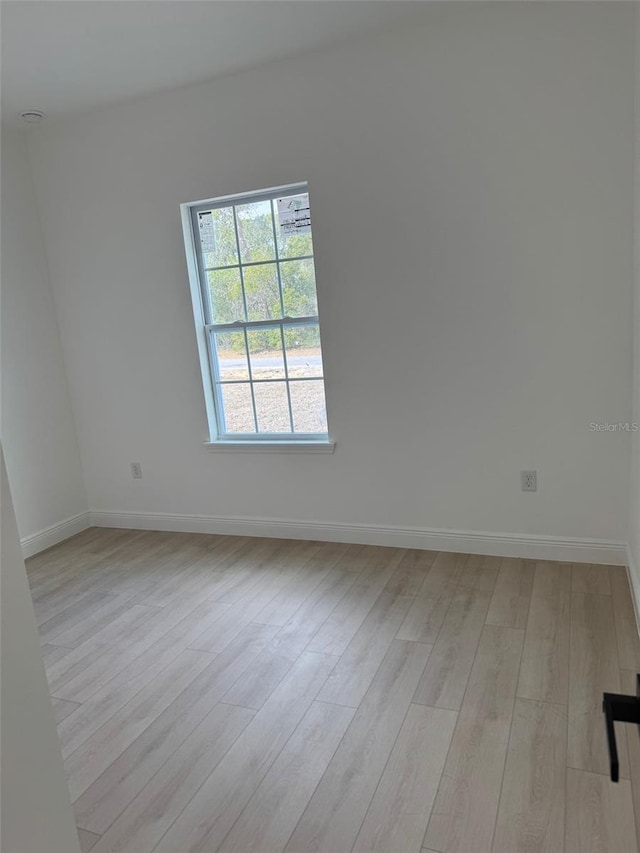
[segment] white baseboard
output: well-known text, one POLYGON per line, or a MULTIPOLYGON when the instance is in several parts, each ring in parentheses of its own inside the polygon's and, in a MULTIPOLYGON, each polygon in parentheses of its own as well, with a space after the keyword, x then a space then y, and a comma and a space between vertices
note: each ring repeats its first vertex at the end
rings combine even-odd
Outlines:
POLYGON ((30 557, 88 528, 91 524, 91 517, 89 512, 84 512, 71 517, 63 521, 21 539, 21 543, 24 559, 30 557))
POLYGON ((93 526, 171 531, 302 539, 436 550, 557 561, 568 561, 623 565, 627 563, 626 543, 616 541, 470 531, 449 529, 407 528, 372 525, 353 525, 281 519, 266 519, 235 517, 213 517, 194 515, 175 515, 128 512, 91 512, 91 522, 93 526))

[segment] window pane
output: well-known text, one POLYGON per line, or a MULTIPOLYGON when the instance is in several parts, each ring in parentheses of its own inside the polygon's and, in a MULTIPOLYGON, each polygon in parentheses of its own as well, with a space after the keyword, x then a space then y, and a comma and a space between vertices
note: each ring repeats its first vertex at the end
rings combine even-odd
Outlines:
POLYGON ((290 418, 286 386, 286 382, 267 382, 254 384, 254 391, 259 432, 287 433, 291 432, 290 418))
POLYGON ((270 201, 260 201, 236 206, 238 233, 242 263, 254 262, 275 259, 275 253, 271 207, 270 201))
POLYGON ((255 426, 253 414, 253 409, 250 384, 227 384, 218 386, 222 397, 227 433, 255 433, 255 426))
POLYGON ((327 424, 310 211, 309 194, 303 186, 219 199, 196 203, 192 219, 195 241, 186 248, 199 250, 198 267, 205 306, 205 331, 210 344, 211 376, 220 435, 268 440, 270 435, 303 437, 307 434, 327 435, 327 424))
POLYGON ((318 315, 314 266, 313 259, 298 261, 290 261, 281 263, 280 267, 285 315, 293 317, 309 317, 318 315))
POLYGON ((224 332, 220 333, 214 333, 215 346, 218 362, 220 381, 237 381, 249 379, 245 341, 243 332, 224 332))
POLYGON ((242 294, 242 286, 239 268, 226 270, 208 271, 207 273, 212 305, 212 322, 216 324, 228 323, 245 320, 244 304, 242 294))
MULTIPOLYGON (((312 235, 310 231, 306 233, 301 233, 287 234, 282 227, 279 221, 278 215, 277 200, 273 199, 273 203, 276 220, 276 230, 278 237, 278 252, 280 258, 305 256, 313 254, 313 250, 312 235)), ((308 207, 308 194, 306 194, 307 202, 308 207)), ((298 194, 295 198, 301 198, 298 194)))
POLYGON ((285 327, 284 332, 288 374, 290 378, 323 376, 323 369, 319 330, 317 325, 312 326, 297 326, 285 327))
POLYGON ((251 364, 252 376, 253 380, 276 379, 284 379, 285 375, 284 368, 284 359, 282 347, 280 328, 249 330, 247 334, 251 364))
POLYGON ((258 266, 245 267, 243 271, 248 315, 248 320, 265 320, 281 318, 282 313, 276 265, 272 263, 258 266))
POLYGON ((198 213, 198 224, 204 264, 205 268, 237 264, 238 262, 234 220, 232 207, 226 207, 198 213))
POLYGON ((294 432, 313 433, 327 433, 327 420, 323 381, 319 380, 299 381, 290 383, 290 389, 294 428, 294 432))

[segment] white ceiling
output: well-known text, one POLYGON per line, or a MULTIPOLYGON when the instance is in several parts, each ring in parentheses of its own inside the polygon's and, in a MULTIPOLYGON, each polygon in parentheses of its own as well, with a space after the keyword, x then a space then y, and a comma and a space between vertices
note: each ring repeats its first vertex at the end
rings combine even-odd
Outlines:
POLYGON ((16 120, 25 109, 42 109, 49 117, 58 117, 81 110, 109 104, 211 78, 295 54, 416 14, 421 3, 373 0, 304 0, 115 0, 4 0, 0 3, 2 55, 2 120, 16 120))

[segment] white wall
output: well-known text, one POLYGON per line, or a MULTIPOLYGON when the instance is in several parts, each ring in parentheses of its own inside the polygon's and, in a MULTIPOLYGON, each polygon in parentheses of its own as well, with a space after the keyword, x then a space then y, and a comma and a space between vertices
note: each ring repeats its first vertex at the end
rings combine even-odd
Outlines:
POLYGON ((0 847, 4 853, 79 853, 79 846, 53 713, 50 701, 32 604, 22 555, 3 455, 1 461, 1 574, 0 578, 2 667, 0 720, 1 788, 1 816, 0 847))
MULTIPOLYGON (((633 309, 633 418, 634 423, 640 424, 640 5, 635 8, 636 16, 635 27, 635 138, 634 189, 634 250, 633 309)), ((640 432, 632 434, 628 543, 629 541, 629 566, 638 610, 640 614, 640 432)))
POLYGON ((280 518, 626 540, 629 434, 590 432, 590 422, 630 421, 633 114, 633 8, 631 4, 424 4, 424 23, 230 77, 43 126, 29 140, 91 508, 98 511, 280 518), (201 446, 207 434, 179 218, 180 202, 267 187, 307 179, 311 192, 330 429, 339 446, 333 457, 211 453, 201 446), (520 493, 519 469, 538 469, 539 493, 520 493), (131 460, 142 461, 144 478, 133 482, 128 467, 131 460))
POLYGON ((62 537, 77 531, 87 519, 77 519, 78 514, 86 513, 88 508, 56 317, 24 136, 20 132, 2 127, 2 205, 1 212, 2 348, 1 352, 2 418, 2 435, 21 537, 36 548, 51 545, 55 532, 41 533, 49 528, 74 519, 62 527, 62 537))

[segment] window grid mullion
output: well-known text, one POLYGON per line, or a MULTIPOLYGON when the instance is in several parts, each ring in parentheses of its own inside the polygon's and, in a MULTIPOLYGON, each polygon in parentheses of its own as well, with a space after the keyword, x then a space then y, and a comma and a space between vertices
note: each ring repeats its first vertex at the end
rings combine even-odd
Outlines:
MULTIPOLYGON (((274 247, 279 291, 279 295, 281 307, 281 314, 283 318, 285 315, 284 304, 281 275, 279 255, 275 223, 274 200, 271 199, 270 205, 274 243, 274 247)), ((283 358, 284 356, 284 347, 283 349, 283 358)), ((284 346, 284 339, 283 341, 283 348, 284 346)))
POLYGON ((304 260, 313 259, 313 254, 297 256, 279 259, 279 261, 275 259, 271 259, 233 264, 209 267, 203 267, 205 272, 214 271, 224 271, 238 268, 240 266, 248 267, 251 266, 257 266, 282 262, 299 261, 304 260))
POLYGON ((275 379, 271 378, 267 379, 255 379, 251 380, 247 379, 221 379, 216 383, 221 386, 224 385, 255 384, 283 383, 286 381, 293 383, 320 381, 324 379, 324 375, 319 376, 313 376, 291 377, 287 380, 283 379, 275 379))
POLYGON ((246 295, 244 280, 243 267, 241 260, 238 226, 237 221, 236 205, 233 206, 234 229, 238 261, 238 265, 240 276, 243 300, 243 304, 245 313, 245 319, 248 320, 248 313, 246 295))
POLYGON ((294 432, 292 408, 289 381, 289 377, 286 352, 285 349, 284 333, 282 325, 280 328, 284 370, 285 376, 285 381, 289 413, 290 425, 291 432, 294 432))
POLYGON ((290 327, 319 325, 319 318, 317 314, 312 316, 296 318, 286 317, 271 320, 259 321, 237 321, 233 323, 223 324, 205 324, 205 329, 217 332, 225 332, 240 331, 244 328, 253 329, 275 328, 279 326, 283 326, 290 327))
MULTIPOLYGON (((270 205, 276 262, 276 266, 282 317, 284 317, 285 313, 282 284, 277 235, 275 221, 275 211, 274 200, 272 197, 270 205)), ((286 356, 283 326, 284 325, 280 324, 281 344, 282 348, 283 362, 286 383, 285 383, 289 413, 290 429, 293 434, 294 431, 292 408, 290 389, 288 379, 288 368, 286 356)))
POLYGON ((257 413, 254 390, 254 382, 252 373, 251 362, 248 343, 247 331, 245 327, 244 331, 245 349, 247 360, 249 378, 249 382, 251 393, 254 421, 256 434, 258 434, 258 426, 257 413))

